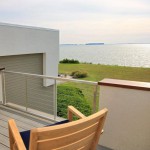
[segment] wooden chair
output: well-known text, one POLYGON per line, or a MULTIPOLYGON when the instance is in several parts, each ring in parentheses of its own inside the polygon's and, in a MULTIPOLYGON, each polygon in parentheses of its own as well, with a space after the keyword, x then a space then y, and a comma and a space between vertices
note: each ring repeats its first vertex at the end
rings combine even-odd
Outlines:
MULTIPOLYGON (((45 127, 32 129, 30 133, 30 135, 29 150, 95 150, 97 146, 104 124, 106 116, 108 110, 106 108, 88 117, 86 117, 80 112, 72 106, 68 106, 68 118, 69 122, 59 125, 45 127), (72 121, 73 115, 74 115, 81 119, 74 121, 72 121)), ((25 150, 27 149, 15 123, 16 122, 12 119, 11 118, 8 122, 9 131, 10 149, 13 150, 25 150)))

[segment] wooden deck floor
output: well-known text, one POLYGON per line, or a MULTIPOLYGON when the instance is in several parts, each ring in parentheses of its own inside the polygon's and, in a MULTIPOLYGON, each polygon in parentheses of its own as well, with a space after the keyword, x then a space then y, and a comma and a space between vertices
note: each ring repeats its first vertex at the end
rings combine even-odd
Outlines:
POLYGON ((41 126, 47 125, 51 123, 53 122, 50 122, 46 121, 39 119, 41 118, 34 117, 28 114, 22 113, 19 111, 17 111, 13 109, 0 105, 0 150, 9 150, 9 146, 8 131, 8 126, 7 121, 11 118, 15 119, 17 125, 19 129, 19 131, 23 131, 38 127, 43 127, 41 126))

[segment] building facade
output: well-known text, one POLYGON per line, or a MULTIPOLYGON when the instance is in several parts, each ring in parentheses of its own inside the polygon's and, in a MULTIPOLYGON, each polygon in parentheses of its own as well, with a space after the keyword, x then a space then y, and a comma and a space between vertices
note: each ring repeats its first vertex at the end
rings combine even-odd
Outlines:
MULTIPOLYGON (((51 76, 58 76, 59 51, 59 31, 51 29, 34 27, 16 25, 0 23, 0 67, 4 67, 7 71, 22 72, 27 73, 44 75, 51 76)), ((50 103, 53 98, 52 92, 48 92, 43 94, 38 95, 39 91, 44 92, 46 87, 48 91, 53 91, 53 85, 54 81, 45 79, 46 80, 40 79, 28 79, 30 84, 30 90, 35 89, 30 92, 28 92, 29 104, 32 108, 36 107, 38 102, 39 107, 41 106, 40 104, 41 100, 45 100, 46 106, 41 107, 49 107, 50 103)), ((26 100, 25 99, 26 92, 25 91, 25 86, 22 86, 26 83, 22 77, 15 75, 6 74, 5 88, 6 92, 6 96, 7 102, 9 102, 24 106, 26 100)), ((2 94, 2 89, 1 92, 2 94)), ((2 95, 1 98, 2 100, 2 95)))

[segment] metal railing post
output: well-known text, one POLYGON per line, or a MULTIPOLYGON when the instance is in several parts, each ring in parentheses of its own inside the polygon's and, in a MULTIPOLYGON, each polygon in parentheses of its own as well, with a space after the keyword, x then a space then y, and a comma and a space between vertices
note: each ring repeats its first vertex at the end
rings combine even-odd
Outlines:
POLYGON ((2 102, 4 106, 7 102, 6 101, 6 83, 5 78, 5 74, 2 70, 2 88, 3 98, 3 102, 2 102))
POLYGON ((27 88, 27 76, 25 74, 25 95, 26 93, 25 97, 26 101, 25 106, 27 112, 28 110, 28 99, 27 95, 28 97, 27 88))
POLYGON ((93 97, 93 113, 97 112, 96 111, 96 101, 98 88, 98 84, 96 85, 95 85, 93 97))
POLYGON ((54 104, 54 120, 56 120, 57 116, 57 83, 55 78, 54 83, 54 100, 53 98, 54 104))

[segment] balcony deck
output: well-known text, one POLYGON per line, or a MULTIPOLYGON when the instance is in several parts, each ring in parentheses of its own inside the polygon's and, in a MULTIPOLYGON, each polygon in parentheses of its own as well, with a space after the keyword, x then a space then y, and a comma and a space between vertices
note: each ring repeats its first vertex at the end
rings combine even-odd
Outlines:
POLYGON ((45 125, 51 124, 53 122, 48 121, 32 116, 28 114, 23 113, 19 111, 17 111, 13 109, 6 107, 2 105, 0 105, 0 150, 9 150, 9 146, 8 131, 8 126, 7 121, 11 118, 15 119, 17 125, 19 129, 19 131, 23 131, 28 130, 34 128, 41 127, 45 125))

